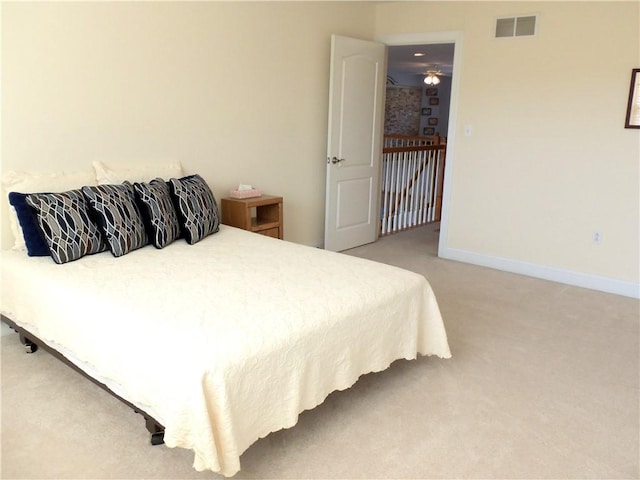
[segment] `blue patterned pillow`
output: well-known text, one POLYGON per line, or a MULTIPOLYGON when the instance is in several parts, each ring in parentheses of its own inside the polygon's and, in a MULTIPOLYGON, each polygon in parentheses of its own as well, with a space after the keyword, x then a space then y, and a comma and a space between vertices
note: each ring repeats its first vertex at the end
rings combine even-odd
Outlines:
POLYGON ((36 214, 27 203, 26 198, 28 194, 16 192, 10 192, 8 195, 9 203, 14 208, 22 233, 27 251, 28 256, 50 256, 51 254, 49 247, 39 228, 36 214))
POLYGON ((194 244, 209 235, 219 230, 220 217, 218 207, 214 196, 204 179, 198 174, 176 179, 170 179, 172 194, 180 222, 181 228, 186 240, 190 244, 194 244))
POLYGON ((76 260, 86 255, 106 251, 106 246, 98 228, 90 218, 88 206, 85 198, 79 189, 66 192, 58 193, 42 193, 28 194, 25 202, 35 210, 39 227, 50 251, 51 256, 56 263, 61 264, 76 260))
POLYGON ((166 182, 161 178, 157 178, 147 183, 135 183, 134 187, 145 218, 148 222, 152 242, 155 247, 161 249, 175 240, 180 234, 180 228, 177 215, 170 194, 170 189, 166 182))
POLYGON ((96 216, 98 224, 113 255, 119 257, 148 244, 148 239, 139 209, 135 200, 134 186, 128 182, 118 185, 83 186, 82 190, 96 216))

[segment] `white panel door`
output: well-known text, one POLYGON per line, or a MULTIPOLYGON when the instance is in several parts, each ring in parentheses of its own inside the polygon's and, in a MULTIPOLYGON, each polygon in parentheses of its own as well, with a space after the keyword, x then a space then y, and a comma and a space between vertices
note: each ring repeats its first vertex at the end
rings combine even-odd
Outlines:
POLYGON ((385 44, 332 35, 331 51, 327 161, 326 172, 325 249, 339 251, 374 242, 378 236, 379 214, 379 180, 382 149, 386 48, 385 44))

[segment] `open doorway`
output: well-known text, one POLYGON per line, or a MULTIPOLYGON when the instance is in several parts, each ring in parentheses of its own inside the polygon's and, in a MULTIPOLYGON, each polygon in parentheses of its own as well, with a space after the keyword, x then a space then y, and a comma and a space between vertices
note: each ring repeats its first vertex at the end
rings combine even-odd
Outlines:
MULTIPOLYGON (((426 66, 427 72, 421 71, 412 72, 416 81, 420 76, 424 79, 431 65, 442 61, 441 72, 447 71, 447 77, 450 81, 450 88, 447 84, 447 92, 443 89, 439 96, 447 93, 449 97, 446 103, 439 98, 438 106, 447 105, 446 119, 441 117, 444 112, 439 109, 437 125, 430 125, 447 128, 440 128, 439 132, 444 136, 446 131, 446 161, 444 167, 441 191, 441 212, 438 245, 438 252, 446 251, 448 247, 449 210, 451 190, 451 179, 455 157, 458 96, 460 80, 462 43, 463 37, 462 33, 458 31, 447 32, 416 33, 380 35, 375 39, 386 45, 390 51, 395 47, 405 47, 405 54, 411 54, 410 58, 405 58, 406 65, 415 64, 413 68, 422 69, 426 66), (437 51, 439 45, 450 45, 444 49, 447 55, 446 68, 444 60, 439 60, 434 57, 432 61, 425 55, 422 60, 415 61, 414 53, 421 49, 432 49, 437 51)), ((423 118, 421 105, 418 117, 418 130, 422 121, 429 118, 426 110, 423 118)), ((402 81, 402 77, 396 72, 397 79, 390 75, 395 82, 402 81)), ((444 75, 440 75, 441 84, 444 75)), ((435 113, 432 108, 431 114, 435 113)), ((430 121, 426 120, 427 126, 430 121)))
POLYGON ((387 53, 387 75, 384 130, 384 143, 381 180, 381 212, 380 235, 389 235, 412 228, 430 225, 429 230, 438 232, 441 215, 452 81, 455 43, 435 43, 389 46, 387 53))

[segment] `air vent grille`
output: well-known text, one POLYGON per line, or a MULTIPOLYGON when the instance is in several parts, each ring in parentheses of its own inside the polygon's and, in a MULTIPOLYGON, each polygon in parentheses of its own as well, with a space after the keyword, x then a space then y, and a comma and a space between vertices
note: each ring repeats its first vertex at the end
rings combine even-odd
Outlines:
POLYGON ((495 37, 498 38, 517 37, 524 36, 532 36, 536 35, 537 27, 537 15, 528 15, 526 16, 522 16, 503 18, 498 18, 496 22, 495 37))

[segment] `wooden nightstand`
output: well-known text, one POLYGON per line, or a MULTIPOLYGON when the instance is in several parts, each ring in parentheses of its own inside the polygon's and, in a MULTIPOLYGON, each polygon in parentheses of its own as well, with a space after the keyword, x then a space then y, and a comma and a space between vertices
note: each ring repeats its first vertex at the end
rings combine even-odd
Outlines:
POLYGON ((225 198, 221 198, 222 223, 228 225, 251 231, 260 234, 276 238, 283 239, 283 198, 279 196, 261 195, 263 196, 245 199, 225 198))

